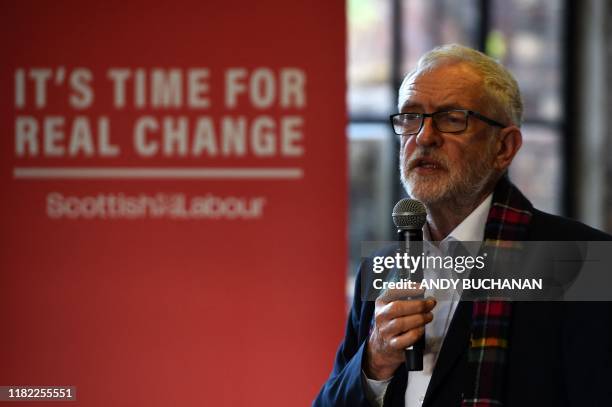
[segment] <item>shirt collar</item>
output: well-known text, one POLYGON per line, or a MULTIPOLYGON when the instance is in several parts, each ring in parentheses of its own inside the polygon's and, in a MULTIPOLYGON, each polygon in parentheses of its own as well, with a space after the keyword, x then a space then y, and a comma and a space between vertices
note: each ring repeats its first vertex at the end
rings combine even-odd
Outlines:
MULTIPOLYGON (((481 204, 470 213, 460 224, 455 227, 443 241, 444 242, 453 240, 466 242, 475 241, 482 241, 484 237, 484 231, 490 207, 492 202, 493 195, 491 192, 481 204)), ((431 241, 431 238, 427 222, 423 228, 423 238, 427 241, 431 241)))

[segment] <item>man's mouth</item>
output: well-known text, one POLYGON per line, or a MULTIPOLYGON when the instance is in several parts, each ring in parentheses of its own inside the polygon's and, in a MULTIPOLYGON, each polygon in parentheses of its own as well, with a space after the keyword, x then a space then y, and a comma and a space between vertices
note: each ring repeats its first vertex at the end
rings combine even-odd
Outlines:
POLYGON ((423 157, 414 160, 410 168, 410 169, 425 170, 440 170, 444 169, 443 165, 437 161, 433 159, 425 157, 423 157))

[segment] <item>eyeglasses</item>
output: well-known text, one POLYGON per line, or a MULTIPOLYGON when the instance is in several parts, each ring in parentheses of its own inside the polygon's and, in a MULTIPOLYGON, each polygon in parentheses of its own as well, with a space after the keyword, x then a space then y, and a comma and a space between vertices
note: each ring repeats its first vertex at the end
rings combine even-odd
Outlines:
POLYGON ((467 129, 469 116, 473 116, 482 121, 490 125, 505 128, 506 126, 477 112, 469 110, 449 110, 445 111, 440 111, 432 113, 402 113, 391 115, 390 120, 395 134, 400 135, 413 135, 419 133, 423 126, 425 117, 431 117, 435 127, 439 132, 448 133, 458 133, 467 129))

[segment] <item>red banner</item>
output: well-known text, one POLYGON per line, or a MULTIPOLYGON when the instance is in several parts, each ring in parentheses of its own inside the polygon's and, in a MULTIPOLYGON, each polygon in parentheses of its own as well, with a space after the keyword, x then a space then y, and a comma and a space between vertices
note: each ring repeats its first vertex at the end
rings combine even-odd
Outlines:
POLYGON ((75 386, 77 406, 164 405, 293 406, 309 404, 328 373, 343 327, 346 244, 345 23, 344 2, 267 0, 254 2, 228 0, 199 2, 48 2, 22 1, 3 5, 0 22, 3 63, 0 69, 0 125, 2 129, 0 171, 1 184, 0 317, 2 328, 0 386, 75 386))

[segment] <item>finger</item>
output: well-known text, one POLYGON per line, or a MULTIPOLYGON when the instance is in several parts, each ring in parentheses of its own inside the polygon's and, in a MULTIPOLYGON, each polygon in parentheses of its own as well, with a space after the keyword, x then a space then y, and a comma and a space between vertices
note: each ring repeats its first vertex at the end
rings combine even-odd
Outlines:
POLYGON ((385 320, 389 320, 410 315, 430 312, 434 307, 437 301, 433 298, 429 298, 425 300, 401 300, 395 301, 386 305, 380 313, 384 315, 382 319, 385 320))
POLYGON ((422 327, 429 323, 433 320, 433 315, 430 311, 426 313, 416 314, 394 319, 388 322, 379 328, 380 333, 386 337, 392 337, 400 335, 410 330, 422 327))
POLYGON ((394 349, 399 350, 405 349, 410 346, 417 342, 420 337, 424 335, 425 331, 425 327, 420 327, 411 330, 393 338, 389 342, 389 346, 394 349))
POLYGON ((383 291, 379 297, 382 303, 389 303, 398 300, 405 300, 409 298, 423 296, 426 290, 423 289, 416 288, 414 289, 390 289, 383 291))

